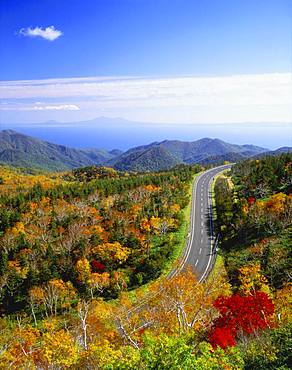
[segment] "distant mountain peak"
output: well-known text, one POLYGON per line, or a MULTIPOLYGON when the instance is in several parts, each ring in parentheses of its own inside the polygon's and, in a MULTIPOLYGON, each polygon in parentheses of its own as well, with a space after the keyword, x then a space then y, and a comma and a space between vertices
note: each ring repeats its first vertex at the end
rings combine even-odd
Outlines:
POLYGON ((6 129, 1 131, 3 132, 1 133, 10 134, 20 134, 14 130, 10 129, 6 129))

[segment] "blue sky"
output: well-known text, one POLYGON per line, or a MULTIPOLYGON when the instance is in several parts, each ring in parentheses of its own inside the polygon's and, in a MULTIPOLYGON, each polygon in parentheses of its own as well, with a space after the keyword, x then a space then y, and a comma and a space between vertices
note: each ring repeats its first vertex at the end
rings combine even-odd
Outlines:
POLYGON ((124 75, 154 76, 167 75, 212 75, 275 72, 287 72, 291 70, 291 26, 292 0, 141 0, 1 0, 1 40, 2 44, 0 68, 0 78, 5 80, 124 75), (51 43, 39 38, 33 39, 14 35, 20 29, 28 27, 47 27, 52 25, 63 32, 63 36, 51 43))
POLYGON ((145 122, 191 123, 195 124, 245 122, 292 122, 291 102, 292 98, 291 84, 292 0, 40 0, 1 0, 0 43, 0 95, 2 103, 0 123, 16 123, 40 122, 52 119, 63 121, 79 121, 101 116, 118 117, 145 122))

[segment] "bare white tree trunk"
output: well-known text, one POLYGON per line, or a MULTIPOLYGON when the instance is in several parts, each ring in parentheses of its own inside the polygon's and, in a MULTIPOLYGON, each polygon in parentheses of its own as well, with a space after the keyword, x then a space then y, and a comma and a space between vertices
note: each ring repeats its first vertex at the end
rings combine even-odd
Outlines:
POLYGON ((89 308, 89 303, 85 301, 81 301, 81 302, 78 308, 78 316, 81 322, 81 326, 83 333, 83 345, 85 350, 89 349, 88 348, 87 341, 87 326, 88 328, 87 320, 89 308))

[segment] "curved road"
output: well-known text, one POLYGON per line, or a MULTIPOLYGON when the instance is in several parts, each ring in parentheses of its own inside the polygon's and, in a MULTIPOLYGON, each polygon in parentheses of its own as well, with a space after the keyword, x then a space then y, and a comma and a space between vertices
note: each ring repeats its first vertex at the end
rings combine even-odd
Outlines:
MULTIPOLYGON (((215 257, 214 248, 214 237, 212 217, 212 208, 211 185, 214 178, 217 174, 231 167, 233 165, 224 165, 206 171, 197 176, 194 182, 192 192, 192 203, 190 225, 190 231, 188 237, 187 245, 184 251, 180 265, 169 273, 168 278, 170 279, 182 270, 188 265, 193 266, 197 275, 199 282, 201 282, 205 279, 212 268, 215 257)), ((127 311, 127 315, 140 309, 145 304, 147 304, 147 298, 141 301, 131 310, 127 311)), ((121 327, 117 329, 124 335, 123 329, 121 327)))
POLYGON ((212 198, 211 189, 213 180, 216 175, 231 167, 231 165, 224 165, 208 170, 197 176, 194 182, 192 193, 192 204, 190 226, 190 231, 188 235, 188 239, 187 246, 184 253, 180 267, 172 271, 169 276, 170 278, 180 271, 186 266, 189 265, 193 266, 198 278, 199 282, 203 281, 208 275, 213 264, 213 260, 216 254, 214 250, 215 242, 215 236, 213 228, 212 209, 212 198))

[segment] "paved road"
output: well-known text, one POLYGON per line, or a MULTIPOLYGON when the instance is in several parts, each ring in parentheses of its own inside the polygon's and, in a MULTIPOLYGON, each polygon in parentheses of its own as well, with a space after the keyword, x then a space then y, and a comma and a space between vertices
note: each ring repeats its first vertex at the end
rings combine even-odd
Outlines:
MULTIPOLYGON (((219 173, 231 167, 231 165, 226 165, 213 168, 200 174, 195 180, 192 192, 192 203, 190 229, 187 246, 182 257, 180 266, 176 268, 169 273, 168 278, 171 278, 188 265, 193 265, 197 274, 200 282, 206 278, 212 267, 212 263, 215 256, 213 252, 214 234, 210 235, 208 230, 212 230, 211 184, 215 176, 219 173)), ((141 310, 144 305, 147 304, 148 299, 147 297, 140 301, 134 308, 127 312, 127 315, 131 315, 135 311, 141 310)), ((120 326, 118 330, 123 337, 124 333, 120 326)))
POLYGON ((188 236, 188 242, 182 261, 180 268, 172 272, 169 277, 171 277, 186 266, 189 265, 193 266, 200 282, 206 278, 212 267, 215 256, 214 250, 215 240, 215 236, 213 228, 211 187, 214 177, 219 173, 231 167, 231 165, 224 165, 206 171, 199 175, 194 182, 192 194, 192 204, 190 228, 190 232, 188 236))

